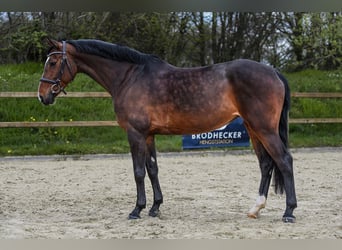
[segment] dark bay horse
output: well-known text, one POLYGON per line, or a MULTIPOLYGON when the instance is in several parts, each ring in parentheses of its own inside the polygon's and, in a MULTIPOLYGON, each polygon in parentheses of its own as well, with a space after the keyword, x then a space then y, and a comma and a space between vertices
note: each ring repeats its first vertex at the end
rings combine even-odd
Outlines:
POLYGON ((158 177, 158 168, 154 138, 156 134, 190 134, 206 132, 222 127, 237 117, 242 117, 249 134, 260 165, 261 179, 258 197, 255 206, 247 213, 250 218, 257 218, 260 210, 265 206, 272 175, 276 192, 286 194, 286 208, 282 218, 284 222, 295 222, 293 211, 297 205, 295 190, 292 158, 288 149, 288 113, 290 102, 290 93, 287 81, 280 73, 268 66, 249 60, 239 60, 202 67, 190 68, 179 68, 171 65, 155 56, 142 53, 127 47, 96 40, 73 40, 60 42, 49 40, 50 47, 42 77, 40 81, 38 93, 39 100, 46 105, 52 104, 56 98, 74 78, 77 73, 85 73, 101 85, 111 94, 118 123, 127 132, 133 163, 137 194, 136 206, 129 215, 130 219, 140 218, 140 211, 146 207, 146 200, 144 180, 147 171, 153 188, 154 200, 149 216, 157 216, 163 199, 158 177))

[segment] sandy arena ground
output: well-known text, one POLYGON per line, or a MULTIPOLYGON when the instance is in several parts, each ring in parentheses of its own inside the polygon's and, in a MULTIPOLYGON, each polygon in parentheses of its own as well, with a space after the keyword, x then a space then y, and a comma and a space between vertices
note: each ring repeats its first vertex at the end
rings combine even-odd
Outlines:
POLYGON ((303 238, 307 239, 320 238, 342 238, 342 148, 317 148, 313 149, 292 149, 298 205, 295 211, 297 224, 284 224, 281 219, 285 206, 285 196, 275 195, 272 188, 269 195, 268 202, 259 219, 249 219, 246 215, 249 209, 254 205, 260 180, 260 174, 256 157, 251 151, 160 153, 158 157, 160 182, 164 197, 160 218, 150 218, 147 213, 152 201, 151 187, 148 178, 146 184, 148 209, 143 210, 141 220, 128 220, 127 216, 134 206, 136 194, 130 155, 116 155, 32 157, 10 157, 0 158, 0 238, 68 239, 93 238, 107 239, 120 238, 205 238, 237 238, 244 239, 303 238))

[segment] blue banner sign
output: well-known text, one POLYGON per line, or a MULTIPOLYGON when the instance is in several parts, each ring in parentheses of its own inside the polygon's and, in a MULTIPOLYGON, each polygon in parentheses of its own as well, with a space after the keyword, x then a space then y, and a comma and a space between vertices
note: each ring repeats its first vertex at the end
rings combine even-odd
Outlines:
POLYGON ((250 139, 247 131, 243 123, 242 118, 238 117, 227 125, 219 129, 210 132, 190 135, 183 135, 182 141, 183 149, 207 148, 214 147, 230 147, 234 146, 239 147, 250 146, 250 139))

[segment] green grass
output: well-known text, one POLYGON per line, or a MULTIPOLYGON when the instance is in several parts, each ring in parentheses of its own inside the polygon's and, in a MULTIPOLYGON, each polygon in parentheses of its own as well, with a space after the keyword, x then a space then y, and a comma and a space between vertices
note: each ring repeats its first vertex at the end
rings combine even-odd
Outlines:
MULTIPOLYGON (((64 128, 0 128, 0 156, 19 155, 64 154, 123 153, 130 152, 125 132, 120 127, 66 127, 64 128)), ((36 98, 0 98, 0 121, 29 121, 110 120, 115 120, 111 98, 58 98, 56 104, 48 107, 40 104, 36 98)), ((290 129, 290 147, 335 146, 342 146, 342 124, 291 124, 290 129)), ((336 71, 326 72, 311 70, 301 72, 285 74, 289 81, 292 92, 342 92, 342 72, 336 71)), ((37 91, 39 79, 42 73, 43 65, 38 63, 26 63, 18 65, 0 65, 0 92, 11 91, 37 91)), ((335 117, 342 117, 342 100, 337 98, 328 99, 310 98, 292 98, 292 107, 290 113, 290 118, 335 117)), ((85 75, 79 74, 72 83, 68 86, 67 91, 104 91, 102 87, 85 75)), ((182 151, 182 136, 156 136, 157 151, 182 151)))
POLYGON ((328 71, 308 70, 294 73, 284 73, 289 83, 292 92, 342 92, 342 71, 328 71))
MULTIPOLYGON (((335 124, 291 124, 289 133, 290 135, 290 147, 304 147, 327 146, 342 146, 342 123, 337 123, 335 124)), ((292 92, 342 92, 342 71, 328 71, 306 70, 305 71, 293 73, 284 74, 288 80, 292 92)), ((342 117, 342 102, 341 98, 292 98, 291 103, 290 118, 337 118, 342 117)))

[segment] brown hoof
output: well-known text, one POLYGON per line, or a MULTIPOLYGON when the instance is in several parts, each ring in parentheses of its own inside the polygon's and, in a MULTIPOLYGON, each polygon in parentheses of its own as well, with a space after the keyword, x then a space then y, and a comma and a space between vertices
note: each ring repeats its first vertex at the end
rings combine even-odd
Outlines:
POLYGON ((259 213, 255 214, 256 213, 248 213, 247 215, 249 218, 256 219, 259 217, 259 213))

